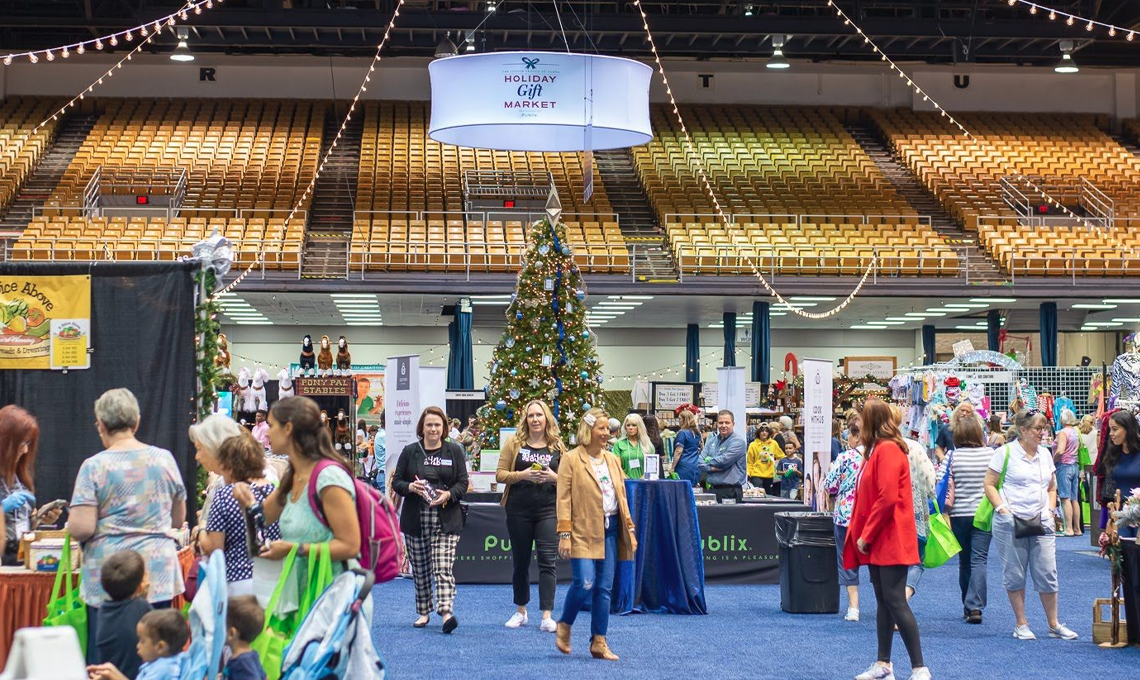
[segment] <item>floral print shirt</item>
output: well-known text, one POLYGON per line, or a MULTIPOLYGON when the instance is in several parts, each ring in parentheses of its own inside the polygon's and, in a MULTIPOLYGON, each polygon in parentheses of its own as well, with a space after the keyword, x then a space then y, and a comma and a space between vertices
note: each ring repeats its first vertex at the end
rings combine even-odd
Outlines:
POLYGON ((826 493, 836 495, 836 503, 833 515, 835 525, 845 527, 849 525, 854 502, 857 483, 864 460, 862 451, 864 447, 860 446, 854 449, 850 449, 841 454, 831 465, 825 480, 826 493))

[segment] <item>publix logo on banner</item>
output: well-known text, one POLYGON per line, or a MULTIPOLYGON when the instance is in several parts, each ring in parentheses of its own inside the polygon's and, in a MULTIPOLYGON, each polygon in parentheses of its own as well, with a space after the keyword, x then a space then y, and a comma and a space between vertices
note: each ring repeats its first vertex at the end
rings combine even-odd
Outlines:
POLYGON ((705 561, 720 561, 724 562, 733 561, 778 560, 778 555, 767 555, 756 553, 750 543, 749 537, 732 534, 702 536, 701 543, 705 561))
POLYGON ((501 82, 504 89, 503 108, 529 110, 522 113, 522 117, 537 117, 537 110, 554 110, 558 102, 552 91, 560 76, 560 66, 547 55, 540 56, 520 56, 518 60, 503 64, 501 72, 501 82))

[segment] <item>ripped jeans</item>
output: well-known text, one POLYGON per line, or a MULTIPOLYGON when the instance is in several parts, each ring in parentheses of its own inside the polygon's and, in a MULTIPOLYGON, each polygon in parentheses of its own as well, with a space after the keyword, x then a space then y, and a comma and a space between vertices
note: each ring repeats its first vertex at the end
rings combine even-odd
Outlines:
POLYGON ((611 520, 605 532, 605 558, 597 560, 582 558, 571 558, 573 581, 565 597, 564 608, 559 622, 573 625, 579 611, 589 601, 591 610, 591 636, 606 636, 611 604, 611 596, 617 560, 618 546, 618 527, 620 523, 615 515, 611 520))

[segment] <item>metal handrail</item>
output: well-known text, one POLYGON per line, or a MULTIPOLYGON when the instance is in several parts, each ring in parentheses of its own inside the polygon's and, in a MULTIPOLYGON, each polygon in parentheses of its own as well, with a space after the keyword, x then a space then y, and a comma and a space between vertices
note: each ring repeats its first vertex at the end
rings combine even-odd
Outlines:
MULTIPOLYGON (((493 210, 475 210, 451 211, 425 210, 421 211, 409 210, 356 210, 353 214, 354 224, 360 215, 410 215, 412 220, 421 221, 426 221, 428 216, 441 216, 446 220, 448 216, 454 216, 460 219, 465 219, 473 216, 480 217, 483 223, 489 222, 489 215, 519 215, 524 223, 532 216, 545 216, 544 210, 513 209, 495 209, 493 210)), ((567 213, 563 212, 561 217, 595 217, 597 222, 611 221, 620 225, 620 215, 616 213, 567 213)))
MULTIPOLYGON (((853 213, 826 214, 762 213, 729 213, 724 213, 730 224, 742 223, 747 224, 772 223, 779 224, 794 224, 798 226, 807 223, 817 223, 816 219, 853 218, 858 218, 862 224, 869 225, 872 218, 887 218, 900 220, 917 218, 920 224, 932 225, 932 217, 928 215, 900 215, 853 213), (762 221, 745 220, 741 218, 774 218, 762 221)), ((689 223, 676 218, 692 217, 697 218, 713 218, 714 222, 720 223, 720 215, 715 213, 665 213, 665 220, 666 228, 674 224, 685 224, 689 223)))
MULTIPOLYGON (((683 254, 678 257, 678 269, 683 278, 684 273, 692 274, 694 269, 702 274, 711 272, 715 275, 735 275, 750 268, 747 263, 749 259, 769 277, 775 277, 782 268, 776 263, 781 259, 796 259, 801 263, 793 269, 800 275, 806 267, 812 275, 824 274, 824 269, 831 270, 826 274, 837 276, 862 276, 870 262, 864 262, 869 257, 875 261, 875 270, 872 274, 872 282, 877 282, 880 271, 901 269, 904 261, 918 260, 917 270, 921 270, 923 262, 934 257, 920 250, 917 255, 900 255, 894 247, 870 246, 859 250, 872 250, 872 255, 853 253, 851 247, 827 246, 813 246, 809 249, 780 246, 776 244, 747 244, 735 245, 719 244, 698 246, 703 250, 711 250, 712 254, 705 256, 698 254, 697 258, 710 257, 711 263, 700 262, 696 267, 686 267, 683 254), (859 260, 857 273, 845 273, 839 270, 843 267, 842 260, 851 258, 859 260), (814 260, 814 264, 805 264, 804 260, 814 260), (824 263, 824 259, 833 259, 833 263, 824 263)), ((960 278, 968 280, 968 246, 945 246, 957 255, 958 261, 954 276, 945 278, 960 278)), ((922 271, 915 271, 913 275, 920 276, 922 271)), ((899 272, 898 276, 910 276, 899 272)))

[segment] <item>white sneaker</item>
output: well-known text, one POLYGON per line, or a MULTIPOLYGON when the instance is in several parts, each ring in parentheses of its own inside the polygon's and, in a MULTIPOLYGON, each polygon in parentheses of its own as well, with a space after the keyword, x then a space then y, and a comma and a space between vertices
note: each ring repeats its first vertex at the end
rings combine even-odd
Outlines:
POLYGON ((508 628, 515 629, 528 624, 528 615, 524 613, 515 612, 504 625, 508 628))
POLYGON ((855 608, 848 608, 848 609, 844 618, 845 621, 855 622, 859 621, 860 614, 859 609, 855 608))
POLYGON ((913 670, 909 680, 932 680, 932 675, 927 667, 921 667, 913 670))
POLYGON ((870 666, 867 670, 860 674, 855 676, 855 680, 895 680, 892 668, 876 662, 870 666))
POLYGON ((557 625, 554 619, 552 617, 542 619, 540 626, 540 630, 543 632, 547 632, 552 633, 556 632, 557 625))
POLYGON ((1059 638, 1065 640, 1075 640, 1079 638, 1078 634, 1071 630, 1065 624, 1061 623, 1055 628, 1051 627, 1049 633, 1049 637, 1059 638))
POLYGON ((1027 625, 1023 625, 1016 627, 1013 633, 1013 637, 1020 640, 1035 640, 1036 636, 1027 625))

